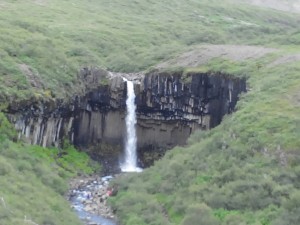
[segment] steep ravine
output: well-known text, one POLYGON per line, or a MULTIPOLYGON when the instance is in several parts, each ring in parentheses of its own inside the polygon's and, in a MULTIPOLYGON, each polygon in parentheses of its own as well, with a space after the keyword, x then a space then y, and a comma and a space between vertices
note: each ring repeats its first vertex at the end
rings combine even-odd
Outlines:
POLYGON ((234 78, 228 75, 215 73, 196 73, 184 75, 180 72, 175 73, 153 72, 146 74, 120 74, 100 71, 93 69, 83 69, 79 75, 87 87, 84 95, 78 95, 67 101, 58 100, 33 102, 14 103, 9 106, 7 113, 9 120, 14 123, 21 139, 22 135, 29 143, 45 146, 60 146, 65 138, 78 147, 84 149, 89 149, 90 154, 101 159, 107 159, 109 164, 117 162, 124 142, 125 126, 125 119, 126 84, 121 76, 125 76, 135 82, 135 87, 137 110, 137 141, 140 166, 145 167, 150 165, 154 159, 160 157, 165 150, 177 145, 183 145, 192 132, 198 129, 207 129, 217 126, 221 121, 224 115, 233 111, 240 93, 246 91, 246 83, 245 79, 234 78))

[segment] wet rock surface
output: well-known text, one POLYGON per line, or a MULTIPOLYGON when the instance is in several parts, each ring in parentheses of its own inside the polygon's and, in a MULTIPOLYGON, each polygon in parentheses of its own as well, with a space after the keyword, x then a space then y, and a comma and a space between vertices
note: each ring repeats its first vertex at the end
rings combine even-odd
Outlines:
POLYGON ((111 176, 102 177, 94 175, 95 176, 76 178, 70 182, 70 190, 67 197, 71 203, 71 206, 76 212, 85 225, 117 225, 116 219, 111 208, 108 206, 107 201, 108 198, 116 192, 109 187, 109 181, 114 178, 111 176))

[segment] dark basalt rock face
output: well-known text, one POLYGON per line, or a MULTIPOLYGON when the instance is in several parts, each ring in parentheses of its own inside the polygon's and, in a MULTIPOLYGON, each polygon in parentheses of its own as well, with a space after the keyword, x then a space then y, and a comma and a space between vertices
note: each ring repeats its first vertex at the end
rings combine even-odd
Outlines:
MULTIPOLYGON (((209 129, 218 125, 224 115, 233 111, 240 93, 246 91, 246 79, 238 79, 222 74, 210 74, 202 73, 188 74, 184 76, 180 73, 169 73, 153 72, 142 76, 134 76, 137 110, 137 134, 140 163, 143 166, 149 166, 155 158, 161 157, 165 150, 177 145, 183 145, 192 132, 198 129, 209 129)), ((8 117, 19 132, 19 137, 24 136, 30 143, 45 146, 59 146, 64 138, 69 139, 71 143, 83 149, 93 149, 92 154, 103 158, 106 154, 117 161, 124 142, 125 132, 126 94, 126 83, 122 77, 127 75, 110 73, 102 70, 90 69, 83 69, 79 76, 84 85, 84 94, 74 96, 68 103, 60 100, 49 102, 30 102, 19 104, 11 104, 7 113, 8 117), (106 146, 117 146, 118 151, 112 153, 111 148, 106 146)))
POLYGON ((219 74, 208 74, 204 73, 194 74, 189 74, 184 79, 188 79, 190 81, 184 81, 182 76, 180 73, 176 74, 165 74, 153 73, 145 77, 143 81, 142 91, 137 98, 138 112, 143 113, 146 115, 159 114, 162 120, 174 120, 195 121, 199 119, 198 124, 201 124, 202 128, 212 128, 219 124, 224 115, 232 112, 237 102, 239 93, 246 91, 246 84, 245 79, 234 79, 227 75, 219 74), (206 116, 209 116, 209 121, 204 121, 206 116))

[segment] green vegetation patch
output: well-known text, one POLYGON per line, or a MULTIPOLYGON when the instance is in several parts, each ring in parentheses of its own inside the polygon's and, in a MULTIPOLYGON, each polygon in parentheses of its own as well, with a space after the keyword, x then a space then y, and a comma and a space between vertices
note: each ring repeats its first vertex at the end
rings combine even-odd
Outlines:
MULTIPOLYGON (((104 0, 74 1, 64 0, 41 1, 25 0, 19 1, 1 0, 0 7, 0 102, 6 104, 15 100, 65 98, 82 91, 81 81, 77 80, 77 72, 81 67, 95 66, 104 67, 112 71, 133 72, 147 70, 160 62, 172 59, 200 45, 235 45, 238 52, 240 45, 251 45, 275 48, 279 50, 261 59, 251 59, 237 62, 218 57, 197 68, 183 68, 186 74, 201 72, 218 72, 248 78, 248 93, 241 95, 236 112, 226 117, 220 126, 208 132, 198 131, 190 138, 188 146, 175 148, 153 166, 142 173, 123 176, 115 182, 119 187, 118 195, 110 200, 123 225, 166 225, 170 224, 191 225, 199 224, 206 225, 300 225, 300 170, 299 166, 300 132, 300 111, 299 106, 300 66, 299 61, 283 61, 272 66, 273 61, 299 52, 299 14, 288 13, 242 4, 236 4, 230 0, 175 0, 171 1, 138 0, 104 0)), ((9 141, 15 139, 15 133, 0 113, 0 224, 23 224, 30 220, 42 225, 63 224, 78 224, 78 221, 61 195, 66 191, 66 178, 73 175, 92 172, 87 156, 77 152, 70 146, 62 150, 42 148, 9 141)))
POLYGON ((63 150, 54 149, 47 149, 37 146, 32 146, 21 143, 12 143, 9 139, 14 133, 13 129, 1 112, 0 114, 0 152, 0 224, 11 225, 20 225, 33 223, 44 225, 69 225, 77 225, 81 224, 75 214, 70 208, 69 204, 65 199, 64 195, 68 189, 68 178, 73 177, 79 174, 88 174, 94 172, 100 168, 93 164, 85 153, 77 152, 73 147, 69 146, 63 150))
MULTIPOLYGON (((238 224, 249 225, 296 225, 300 223, 299 210, 299 171, 300 159, 299 155, 300 141, 300 108, 296 97, 300 86, 300 63, 296 62, 272 67, 268 66, 274 56, 261 59, 265 66, 257 66, 258 61, 251 61, 247 64, 242 64, 223 62, 222 66, 212 63, 206 65, 207 71, 214 71, 215 65, 227 74, 234 69, 247 73, 249 92, 241 95, 235 112, 225 117, 220 125, 210 131, 197 131, 190 137, 188 146, 182 148, 178 147, 170 151, 152 167, 140 174, 121 177, 115 182, 119 187, 119 194, 111 202, 124 225, 136 215, 146 224, 174 224, 187 225, 191 224, 214 225, 234 225, 238 224), (140 202, 151 200, 157 221, 148 221, 148 212, 137 206, 140 202)), ((200 71, 195 68, 194 72, 200 71)))
POLYGON ((218 1, 173 0, 171 4, 167 1, 129 0, 120 1, 114 0, 91 0, 87 2, 79 0, 70 1, 66 0, 38 1, 28 0, 18 1, 2 0, 0 7, 0 93, 1 101, 12 101, 16 99, 26 99, 39 95, 47 97, 44 93, 50 90, 55 98, 69 97, 83 89, 77 79, 77 72, 81 67, 94 66, 103 67, 113 71, 132 72, 142 71, 161 62, 171 58, 200 44, 230 44, 234 45, 245 44, 278 47, 284 45, 294 49, 299 45, 299 15, 295 14, 290 15, 282 12, 250 6, 245 4, 235 4, 232 0, 218 1))

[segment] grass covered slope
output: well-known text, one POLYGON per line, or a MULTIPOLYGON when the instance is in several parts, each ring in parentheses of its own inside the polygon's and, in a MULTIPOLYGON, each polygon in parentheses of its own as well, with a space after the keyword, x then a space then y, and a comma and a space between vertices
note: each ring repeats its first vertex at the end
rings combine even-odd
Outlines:
MULTIPOLYGON (((188 72, 215 71, 249 77, 249 92, 241 97, 237 111, 226 118, 220 126, 210 131, 195 133, 190 139, 189 146, 175 148, 153 166, 142 173, 123 176, 116 182, 120 193, 111 201, 123 225, 152 225, 169 224, 192 225, 296 225, 300 224, 300 161, 299 157, 300 141, 300 98, 299 29, 300 15, 248 5, 246 0, 240 5, 237 0, 175 0, 171 1, 137 0, 71 0, 1 0, 0 8, 0 103, 32 98, 36 99, 61 98, 81 91, 80 81, 76 80, 76 73, 82 66, 102 66, 114 71, 132 72, 148 69, 161 62, 174 59, 183 52, 193 51, 195 47, 206 44, 233 46, 238 54, 241 45, 256 45, 279 50, 263 58, 238 62, 214 57, 204 65, 194 68, 186 68, 188 72)), ((52 155, 57 155, 58 149, 47 150, 9 141, 14 135, 6 121, 0 116, 0 224, 24 224, 24 217, 40 224, 79 224, 61 195, 66 189, 66 178, 81 168, 85 170, 86 158, 70 149, 66 157, 54 160, 52 155)))
POLYGON ((71 209, 69 204, 63 196, 66 192, 68 187, 68 178, 78 174, 93 173, 96 167, 91 166, 89 158, 86 154, 79 153, 71 147, 64 150, 64 156, 59 158, 57 149, 45 149, 38 146, 31 146, 26 144, 10 142, 8 138, 13 138, 14 132, 5 118, 2 113, 0 116, 0 210, 0 224, 7 225, 21 225, 28 224, 51 225, 81 225, 79 219, 71 209))
POLYGON ((11 101, 15 99, 42 98, 53 98, 69 96, 81 90, 76 74, 79 68, 86 66, 102 66, 114 71, 132 72, 146 69, 196 45, 205 43, 214 44, 247 44, 275 46, 286 45, 299 46, 299 15, 280 12, 244 4, 238 4, 232 0, 221 1, 213 0, 175 0, 171 1, 125 0, 121 2, 116 0, 92 0, 88 1, 76 0, 26 0, 20 1, 2 0, 0 4, 0 101, 11 101))
POLYGON ((196 132, 190 139, 187 147, 178 147, 170 151, 152 167, 145 170, 140 174, 132 174, 121 177, 116 183, 119 187, 118 195, 110 201, 116 209, 117 214, 124 225, 196 225, 300 225, 300 94, 300 63, 296 62, 272 67, 268 66, 273 59, 266 57, 256 62, 242 63, 223 63, 212 64, 201 69, 222 71, 232 73, 237 70, 239 74, 245 72, 250 76, 248 80, 250 91, 242 96, 238 104, 236 112, 226 117, 221 125, 207 132, 202 131, 196 132), (265 65, 261 68, 258 63, 265 65))

